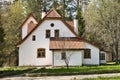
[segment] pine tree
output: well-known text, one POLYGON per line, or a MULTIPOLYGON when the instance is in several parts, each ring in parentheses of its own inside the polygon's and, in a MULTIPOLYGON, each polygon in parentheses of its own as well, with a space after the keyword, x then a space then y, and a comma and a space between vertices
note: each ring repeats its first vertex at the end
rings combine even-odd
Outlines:
POLYGON ((85 21, 82 16, 82 11, 80 7, 77 7, 77 12, 78 24, 78 32, 79 36, 83 37, 83 35, 85 31, 85 21))

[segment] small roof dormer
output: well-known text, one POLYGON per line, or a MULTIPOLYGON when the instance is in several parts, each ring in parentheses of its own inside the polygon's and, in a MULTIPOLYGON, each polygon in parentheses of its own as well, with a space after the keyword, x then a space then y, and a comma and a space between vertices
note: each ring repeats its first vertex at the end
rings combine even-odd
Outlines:
POLYGON ((38 24, 38 22, 35 17, 34 17, 32 13, 30 13, 23 23, 20 27, 22 30, 22 39, 26 37, 29 32, 38 24))

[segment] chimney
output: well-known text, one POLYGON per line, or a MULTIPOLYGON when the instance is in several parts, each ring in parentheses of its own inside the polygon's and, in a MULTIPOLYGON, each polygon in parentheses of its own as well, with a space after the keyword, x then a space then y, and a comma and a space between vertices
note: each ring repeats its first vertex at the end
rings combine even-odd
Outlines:
POLYGON ((41 19, 43 19, 46 15, 46 10, 45 6, 42 10, 41 19))
POLYGON ((76 33, 77 35, 78 33, 78 19, 76 18, 74 18, 74 30, 76 33))

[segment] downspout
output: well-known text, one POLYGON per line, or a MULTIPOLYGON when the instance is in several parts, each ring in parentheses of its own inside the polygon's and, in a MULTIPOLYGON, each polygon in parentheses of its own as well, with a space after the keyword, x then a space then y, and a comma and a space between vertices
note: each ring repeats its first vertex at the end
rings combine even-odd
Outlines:
POLYGON ((52 67, 54 67, 54 49, 52 52, 52 58, 53 56, 52 61, 52 67))
POLYGON ((99 48, 99 65, 101 65, 100 60, 100 54, 101 52, 99 48))

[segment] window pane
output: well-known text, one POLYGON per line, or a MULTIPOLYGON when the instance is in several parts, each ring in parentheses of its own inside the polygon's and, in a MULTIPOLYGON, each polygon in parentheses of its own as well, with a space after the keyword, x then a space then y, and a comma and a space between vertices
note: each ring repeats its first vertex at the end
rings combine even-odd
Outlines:
POLYGON ((46 30, 46 38, 50 38, 50 30, 46 30))
POLYGON ((42 58, 45 57, 45 49, 40 48, 38 49, 37 50, 37 56, 38 58, 42 58))
POLYGON ((35 41, 36 40, 36 36, 34 34, 32 37, 32 41, 35 41))
POLYGON ((55 30, 55 34, 54 32, 55 36, 55 37, 59 37, 59 30, 55 30))
POLYGON ((66 59, 66 52, 62 52, 61 54, 61 58, 62 60, 66 59))
POLYGON ((86 49, 85 51, 84 49, 84 58, 91 58, 91 53, 90 49, 86 49))
POLYGON ((100 56, 100 60, 105 60, 105 54, 102 54, 101 52, 100 56))

